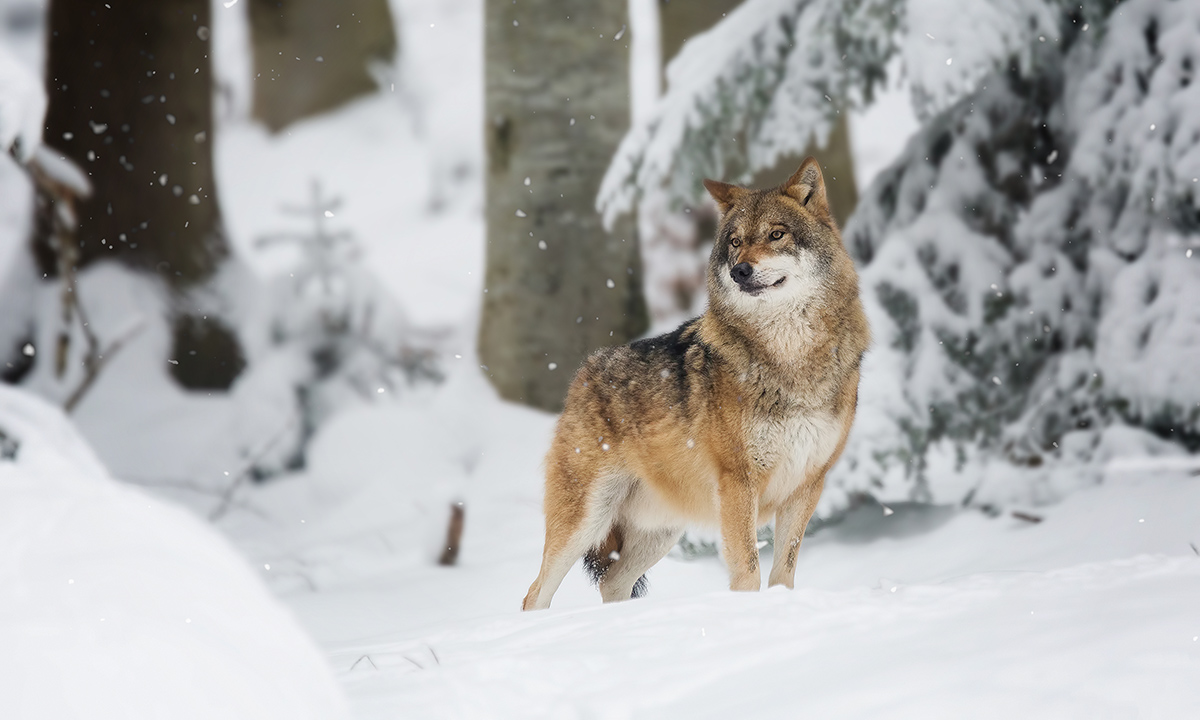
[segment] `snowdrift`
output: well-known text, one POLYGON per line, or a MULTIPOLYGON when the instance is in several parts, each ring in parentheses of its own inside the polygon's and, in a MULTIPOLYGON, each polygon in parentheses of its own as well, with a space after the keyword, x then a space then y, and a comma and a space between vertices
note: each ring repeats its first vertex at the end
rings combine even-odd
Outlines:
POLYGON ((344 718, 344 699, 321 655, 290 614, 266 589, 227 541, 191 515, 116 483, 60 411, 32 396, 0 384, 0 441, 4 446, 0 468, 0 602, 0 706, 8 718, 344 718))

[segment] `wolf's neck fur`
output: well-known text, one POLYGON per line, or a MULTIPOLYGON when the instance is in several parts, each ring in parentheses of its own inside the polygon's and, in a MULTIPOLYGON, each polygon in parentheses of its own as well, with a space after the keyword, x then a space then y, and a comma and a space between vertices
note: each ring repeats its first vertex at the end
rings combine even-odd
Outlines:
POLYGON ((818 402, 825 400, 856 367, 868 341, 865 316, 858 295, 857 278, 852 269, 849 274, 831 274, 813 295, 802 301, 764 308, 762 312, 749 317, 720 302, 712 302, 702 319, 702 334, 742 379, 818 402))

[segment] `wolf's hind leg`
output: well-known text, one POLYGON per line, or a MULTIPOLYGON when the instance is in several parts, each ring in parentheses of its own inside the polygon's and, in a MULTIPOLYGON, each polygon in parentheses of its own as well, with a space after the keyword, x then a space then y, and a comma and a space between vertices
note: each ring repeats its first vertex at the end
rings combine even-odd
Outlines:
POLYGON ((623 530, 623 544, 618 558, 608 567, 598 584, 604 603, 631 599, 635 586, 646 571, 664 557, 682 535, 682 530, 673 528, 654 530, 646 530, 628 527, 623 530))
POLYGON ((582 532, 582 523, 571 531, 556 530, 548 521, 545 547, 540 572, 530 588, 522 606, 523 611, 549 608, 553 596, 564 578, 576 561, 582 557, 592 543, 591 538, 582 532))
POLYGON ((590 549, 600 544, 610 532, 617 509, 629 486, 617 475, 597 478, 585 483, 575 483, 552 468, 548 474, 546 504, 546 537, 541 569, 523 603, 524 610, 541 609, 549 607, 554 594, 571 567, 590 549), (581 492, 579 486, 588 488, 581 492))

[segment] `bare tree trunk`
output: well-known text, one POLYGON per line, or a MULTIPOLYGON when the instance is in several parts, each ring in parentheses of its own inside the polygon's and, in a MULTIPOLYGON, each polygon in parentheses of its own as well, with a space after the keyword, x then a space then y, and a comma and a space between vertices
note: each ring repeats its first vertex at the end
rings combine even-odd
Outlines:
POLYGON ((594 206, 599 183, 620 139, 630 126, 627 0, 485 0, 487 191, 487 268, 478 353, 502 397, 549 410, 560 410, 572 373, 592 350, 634 338, 648 327, 639 250, 632 218, 623 218, 611 232, 605 232, 594 206))
POLYGON ((253 114, 275 132, 298 120, 338 106, 350 99, 376 91, 376 83, 367 68, 372 61, 391 62, 398 48, 392 17, 387 0, 250 0, 248 7, 253 44, 255 81, 253 114))
POLYGON ((45 277, 54 277, 108 257, 155 274, 176 292, 175 343, 171 356, 180 358, 171 370, 185 387, 226 389, 244 366, 240 347, 233 332, 214 319, 187 316, 186 292, 210 278, 229 254, 216 195, 212 156, 212 87, 209 0, 110 0, 102 4, 91 0, 52 0, 49 11, 46 141, 88 173, 94 192, 74 205, 78 224, 69 247, 56 237, 53 225, 54 198, 40 192, 38 219, 33 240, 34 255, 45 277))
MULTIPOLYGON (((211 148, 210 0, 111 1, 106 4, 85 0, 52 0, 49 13, 46 140, 87 172, 95 189, 91 197, 78 203, 79 267, 106 256, 160 274, 171 286, 184 287, 209 277, 228 253, 215 192, 211 148)), ((43 212, 34 246, 42 272, 56 275, 56 250, 49 244, 50 230, 43 212)))

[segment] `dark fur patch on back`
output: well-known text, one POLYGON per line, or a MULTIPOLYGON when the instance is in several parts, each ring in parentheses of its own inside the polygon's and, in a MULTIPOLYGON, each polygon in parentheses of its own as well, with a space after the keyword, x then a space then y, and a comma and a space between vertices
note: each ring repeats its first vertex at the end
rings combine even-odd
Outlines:
POLYGON ((629 344, 630 351, 637 357, 648 364, 668 372, 673 380, 676 388, 674 401, 686 405, 688 394, 688 355, 691 348, 698 347, 703 351, 705 361, 710 357, 709 348, 696 337, 696 331, 700 318, 695 318, 684 323, 673 331, 653 338, 638 340, 629 344))

